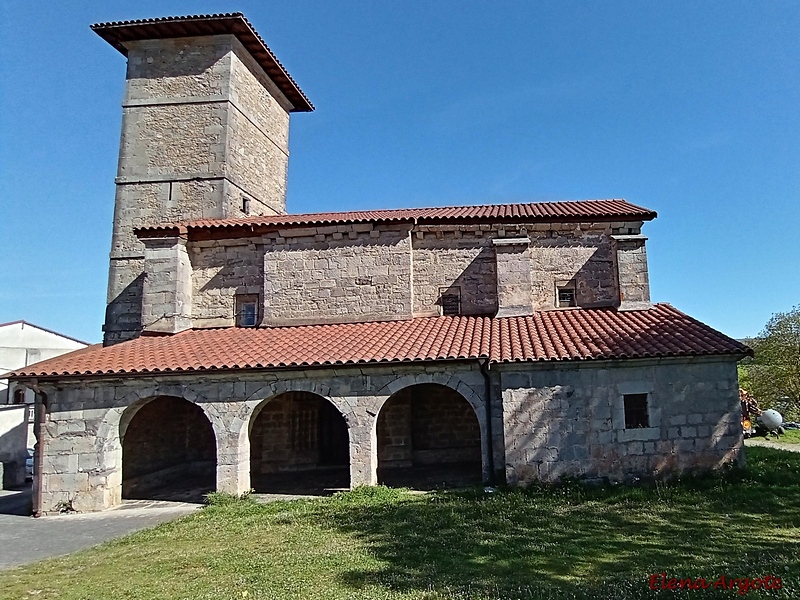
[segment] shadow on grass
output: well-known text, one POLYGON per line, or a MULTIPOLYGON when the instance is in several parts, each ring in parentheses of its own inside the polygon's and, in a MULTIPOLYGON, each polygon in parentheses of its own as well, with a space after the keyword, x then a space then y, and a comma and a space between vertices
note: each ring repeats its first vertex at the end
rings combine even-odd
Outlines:
MULTIPOLYGON (((767 597, 800 597, 800 543, 790 529, 800 527, 800 455, 762 448, 748 450, 749 468, 646 487, 587 487, 576 483, 486 493, 481 489, 412 496, 384 488, 364 488, 333 498, 319 513, 319 525, 355 535, 384 566, 374 570, 350 570, 341 575, 344 584, 357 590, 375 586, 430 598, 650 598, 661 595, 648 587, 649 574, 667 572, 670 577, 718 579, 723 574, 733 578, 776 576, 784 579, 783 590, 767 597)), ((673 597, 736 597, 736 590, 662 592, 673 597)))

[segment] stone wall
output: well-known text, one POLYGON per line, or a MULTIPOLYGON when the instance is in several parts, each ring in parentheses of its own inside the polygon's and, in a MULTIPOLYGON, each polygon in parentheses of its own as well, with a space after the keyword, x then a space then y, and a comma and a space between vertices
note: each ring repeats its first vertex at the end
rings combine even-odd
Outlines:
POLYGON ((502 367, 504 428, 506 452, 506 478, 512 484, 540 480, 551 481, 563 476, 602 477, 621 480, 636 476, 665 475, 688 469, 717 467, 726 462, 736 462, 743 458, 737 373, 735 359, 706 359, 608 362, 599 369, 593 365, 565 366, 554 368, 502 367), (625 429, 623 398, 624 394, 648 394, 649 428, 625 429))
MULTIPOLYGON (((351 486, 377 483, 378 458, 398 466, 429 462, 440 464, 465 458, 460 451, 474 452, 475 422, 479 429, 484 479, 489 476, 488 448, 493 448, 494 465, 511 485, 568 476, 622 480, 638 476, 667 475, 689 469, 714 467, 743 458, 735 357, 709 359, 630 360, 548 365, 533 363, 492 366, 492 441, 488 440, 483 377, 475 364, 455 363, 425 366, 401 365, 228 374, 166 375, 153 377, 93 378, 38 382, 47 399, 48 413, 41 433, 43 512, 55 511, 59 502, 68 502, 78 510, 96 510, 120 503, 123 460, 121 433, 132 414, 154 397, 169 396, 194 402, 211 422, 216 436, 217 490, 240 494, 250 488, 251 450, 250 433, 257 416, 285 392, 306 392, 326 399, 342 416, 348 428, 351 486), (648 394, 649 427, 626 430, 622 401, 625 394, 648 394), (419 384, 439 384, 454 390, 424 401, 417 413, 404 407, 403 390, 418 391, 419 384), (450 402, 443 397, 457 392, 469 403, 450 402)), ((266 465, 266 470, 304 466, 287 459, 281 464, 266 465)), ((275 403, 276 422, 286 418, 288 412, 275 403)), ((262 434, 260 457, 280 449, 266 451, 262 434)))
POLYGON ((289 103, 233 35, 128 42, 128 63, 110 264, 105 343, 113 343, 137 336, 142 326, 141 303, 144 248, 133 234, 134 228, 181 220, 245 216, 243 198, 249 199, 249 214, 284 214, 288 152, 289 103))
POLYGON ((125 429, 123 452, 126 457, 122 475, 122 492, 125 498, 134 498, 146 495, 147 491, 182 480, 198 481, 214 489, 216 470, 216 448, 214 432, 203 412, 196 405, 179 398, 169 397, 160 397, 142 406, 133 414, 125 429))
POLYGON ((241 191, 239 197, 232 199, 227 212, 229 217, 239 216, 242 204, 240 198, 244 195, 251 199, 251 214, 285 213, 285 203, 289 150, 289 117, 290 103, 236 38, 232 41, 230 93, 229 134, 227 153, 226 172, 229 178, 241 191))
POLYGON ((577 306, 584 307, 610 306, 616 304, 617 298, 612 241, 609 235, 600 230, 585 230, 579 227, 567 231, 535 232, 530 249, 531 273, 531 296, 534 310, 546 310, 556 307, 556 286, 573 285, 576 291, 577 306))
POLYGON ((193 242, 189 254, 192 265, 192 318, 194 327, 218 327, 233 326, 235 322, 235 298, 237 294, 258 295, 263 293, 264 286, 263 273, 264 241, 259 237, 215 241, 193 242))
POLYGON ((416 229, 412 238, 413 250, 413 270, 414 316, 436 316, 441 314, 440 292, 444 290, 451 293, 457 289, 461 298, 461 313, 467 315, 485 314, 492 315, 497 311, 497 272, 494 252, 490 240, 478 226, 436 228, 420 226, 416 229))
POLYGON ((485 413, 482 402, 483 378, 474 364, 415 367, 408 366, 376 366, 365 372, 360 368, 194 375, 178 374, 147 377, 73 379, 40 383, 40 389, 47 397, 46 421, 39 434, 43 465, 41 482, 42 502, 39 511, 45 513, 57 511, 60 503, 67 503, 79 511, 99 510, 121 503, 123 457, 121 433, 139 408, 155 398, 164 396, 188 400, 201 408, 214 428, 217 452, 217 490, 239 494, 251 488, 250 472, 251 450, 249 431, 261 409, 269 407, 269 401, 287 392, 308 392, 324 398, 341 413, 348 427, 351 486, 377 483, 376 418, 388 397, 406 387, 423 383, 438 383, 452 388, 470 403, 480 426, 484 468, 486 464, 485 413))
POLYGON ((481 461, 481 441, 480 428, 474 411, 461 395, 444 386, 427 384, 406 388, 388 400, 383 409, 377 423, 378 459, 380 468, 388 468, 433 465, 475 461, 481 461))
POLYGON ((163 333, 175 333, 191 328, 192 302, 192 269, 184 238, 159 238, 145 240, 145 279, 143 284, 142 307, 143 331, 163 333))
POLYGON ((411 264, 410 239, 407 227, 392 225, 376 227, 369 223, 285 229, 267 235, 264 259, 263 323, 268 326, 404 319, 412 317, 411 264))
POLYGON ((250 433, 251 451, 251 475, 280 472, 309 470, 324 466, 348 464, 349 446, 346 423, 337 409, 323 398, 307 392, 289 392, 269 401, 254 418, 250 433))
POLYGON ((646 238, 640 235, 626 235, 624 236, 614 236, 616 251, 617 278, 619 288, 620 306, 621 310, 646 308, 650 306, 649 277, 645 244, 646 238))
MULTIPOLYGON (((309 227, 286 227, 258 236, 189 242, 192 267, 192 314, 194 327, 233 326, 236 294, 262 295, 263 325, 272 326, 396 319, 440 315, 440 294, 457 292, 461 299, 461 314, 518 315, 556 308, 558 285, 574 286, 578 307, 615 306, 619 300, 615 259, 617 251, 608 228, 596 224, 556 224, 520 226, 442 226, 378 225, 363 223, 309 227)), ((630 255, 641 294, 649 294, 643 241, 630 255)))

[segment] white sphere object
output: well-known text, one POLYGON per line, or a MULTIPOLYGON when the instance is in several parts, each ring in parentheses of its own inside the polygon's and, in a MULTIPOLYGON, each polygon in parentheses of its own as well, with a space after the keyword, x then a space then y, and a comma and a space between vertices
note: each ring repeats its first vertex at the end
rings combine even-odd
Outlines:
POLYGON ((772 430, 776 429, 783 423, 783 419, 781 414, 777 411, 773 409, 768 409, 763 412, 758 419, 767 429, 772 430))

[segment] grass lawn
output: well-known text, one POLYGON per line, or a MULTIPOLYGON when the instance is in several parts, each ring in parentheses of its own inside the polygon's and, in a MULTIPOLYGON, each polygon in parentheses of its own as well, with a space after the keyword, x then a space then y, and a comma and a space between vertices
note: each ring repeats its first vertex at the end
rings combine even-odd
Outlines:
POLYGON ((786 430, 785 433, 778 438, 772 436, 766 437, 759 437, 754 439, 764 440, 780 444, 800 444, 800 430, 786 430))
POLYGON ((753 591, 745 597, 800 598, 800 453, 755 447, 747 449, 749 468, 703 478, 690 478, 654 487, 584 487, 577 484, 486 493, 481 490, 417 494, 383 488, 364 488, 323 500, 283 502, 266 505, 223 497, 194 515, 75 554, 0 573, 0 598, 75 599, 339 599, 660 598, 738 598, 737 590, 650 591, 647 576, 665 571, 671 576, 709 579, 781 576, 784 589, 771 592, 753 591))

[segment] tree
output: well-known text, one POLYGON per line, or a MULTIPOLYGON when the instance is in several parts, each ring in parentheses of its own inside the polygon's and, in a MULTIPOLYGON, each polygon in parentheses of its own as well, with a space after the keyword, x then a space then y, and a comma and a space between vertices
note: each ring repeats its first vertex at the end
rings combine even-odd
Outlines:
MULTIPOLYGON (((795 419, 800 411, 800 305, 787 312, 774 314, 770 319, 758 337, 751 341, 754 352, 754 358, 743 365, 741 383, 757 400, 761 408, 774 407, 781 408, 795 419)), ((790 418, 785 413, 784 418, 790 418)))

